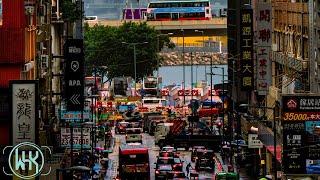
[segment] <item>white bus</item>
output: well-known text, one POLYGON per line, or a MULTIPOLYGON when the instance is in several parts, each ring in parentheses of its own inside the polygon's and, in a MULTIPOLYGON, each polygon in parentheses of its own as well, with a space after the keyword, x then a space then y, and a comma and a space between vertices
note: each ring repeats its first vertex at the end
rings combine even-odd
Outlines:
POLYGON ((142 105, 143 107, 147 107, 150 110, 156 109, 158 107, 165 107, 167 104, 167 100, 162 98, 153 98, 149 97, 151 98, 143 98, 142 101, 142 105))

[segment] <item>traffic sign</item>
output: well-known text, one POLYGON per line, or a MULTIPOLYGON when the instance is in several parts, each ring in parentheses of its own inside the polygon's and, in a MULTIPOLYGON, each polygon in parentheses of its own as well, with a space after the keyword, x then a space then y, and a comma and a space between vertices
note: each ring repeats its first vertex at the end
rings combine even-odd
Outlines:
POLYGON ((84 61, 83 44, 83 40, 81 39, 68 39, 65 44, 64 49, 64 56, 66 61, 65 76, 65 87, 67 110, 70 111, 82 111, 84 106, 84 61))

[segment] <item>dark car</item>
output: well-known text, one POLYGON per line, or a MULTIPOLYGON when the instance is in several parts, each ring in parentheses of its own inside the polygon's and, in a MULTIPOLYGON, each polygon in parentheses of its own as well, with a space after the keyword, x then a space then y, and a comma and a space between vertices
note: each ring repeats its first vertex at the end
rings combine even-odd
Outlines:
POLYGON ((156 164, 156 168, 157 168, 162 165, 173 165, 174 163, 174 158, 172 157, 160 157, 156 160, 158 161, 154 164, 156 164))
POLYGON ((173 171, 169 173, 168 176, 168 180, 187 180, 187 178, 184 172, 180 171, 173 171))
POLYGON ((174 158, 176 156, 174 152, 166 151, 160 151, 159 153, 159 157, 170 157, 174 158))
POLYGON ((191 157, 191 161, 193 162, 197 161, 195 160, 204 153, 206 149, 206 147, 202 146, 194 146, 192 149, 191 157))
POLYGON ((127 122, 120 122, 116 124, 115 131, 116 134, 121 134, 121 133, 125 134, 126 130, 127 127, 129 123, 127 122))
POLYGON ((174 158, 173 170, 176 171, 183 171, 183 161, 179 158, 174 158))
POLYGON ((159 179, 167 179, 168 175, 172 170, 172 165, 170 164, 162 164, 158 166, 155 171, 155 178, 156 180, 159 179))

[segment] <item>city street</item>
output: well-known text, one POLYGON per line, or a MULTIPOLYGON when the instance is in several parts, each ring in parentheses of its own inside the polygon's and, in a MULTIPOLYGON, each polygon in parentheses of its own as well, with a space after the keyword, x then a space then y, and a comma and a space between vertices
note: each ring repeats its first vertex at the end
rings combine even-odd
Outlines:
MULTIPOLYGON (((112 165, 109 169, 107 175, 105 179, 111 179, 116 177, 117 173, 118 164, 118 160, 119 146, 123 143, 125 143, 125 135, 114 135, 115 139, 115 144, 114 148, 113 153, 109 154, 110 164, 112 165)), ((144 132, 143 137, 143 144, 147 146, 149 150, 149 156, 151 172, 151 180, 155 179, 155 169, 154 171, 156 159, 159 153, 159 147, 154 144, 154 137, 144 132)), ((179 151, 180 157, 183 162, 184 160, 183 169, 185 173, 186 166, 190 161, 194 169, 195 165, 196 164, 191 162, 191 153, 190 151, 179 151)), ((207 172, 203 171, 199 171, 199 178, 202 179, 213 179, 215 174, 207 172)), ((215 172, 219 172, 218 168, 219 166, 215 165, 216 168, 215 172)))

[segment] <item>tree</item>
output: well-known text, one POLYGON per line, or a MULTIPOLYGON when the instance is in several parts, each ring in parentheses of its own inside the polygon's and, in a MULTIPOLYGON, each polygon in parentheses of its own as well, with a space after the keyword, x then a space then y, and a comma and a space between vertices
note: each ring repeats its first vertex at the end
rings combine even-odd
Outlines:
POLYGON ((168 36, 161 36, 159 32, 145 23, 137 23, 129 22, 117 27, 113 27, 98 25, 91 27, 85 26, 85 54, 87 74, 92 74, 94 67, 99 74, 106 74, 109 79, 119 76, 129 76, 134 77, 134 61, 133 46, 129 43, 136 43, 149 42, 146 44, 140 45, 136 45, 137 79, 141 79, 145 76, 153 73, 153 72, 157 67, 157 61, 161 59, 158 55, 158 49, 160 50, 165 46, 172 48, 175 46, 171 43, 168 36), (159 49, 158 46, 158 37, 159 39, 159 49), (126 41, 128 44, 121 43, 126 41))

